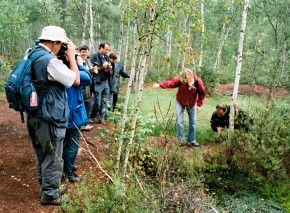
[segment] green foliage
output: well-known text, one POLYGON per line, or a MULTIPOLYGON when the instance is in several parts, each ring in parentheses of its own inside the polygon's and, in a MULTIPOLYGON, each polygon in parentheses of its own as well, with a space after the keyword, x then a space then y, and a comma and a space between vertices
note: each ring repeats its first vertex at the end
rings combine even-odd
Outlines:
POLYGON ((215 90, 216 87, 219 82, 219 75, 215 72, 213 68, 210 67, 205 64, 202 69, 202 70, 197 72, 197 75, 200 76, 200 77, 203 82, 204 83, 207 95, 211 95, 214 94, 215 90))
POLYGON ((290 122, 290 114, 288 106, 278 108, 276 104, 269 103, 264 109, 256 109, 254 116, 254 125, 247 134, 237 134, 235 144, 236 150, 235 163, 239 169, 247 172, 250 176, 259 180, 265 179, 273 182, 279 180, 287 180, 289 177, 289 170, 287 166, 290 159, 289 154, 290 147, 289 140, 290 132, 289 128, 290 122))
POLYGON ((259 196, 251 191, 247 191, 241 190, 243 191, 238 191, 234 196, 232 195, 228 195, 226 194, 221 196, 220 199, 222 201, 217 202, 218 207, 219 206, 218 210, 222 212, 261 212, 259 213, 265 212, 282 213, 286 212, 285 209, 281 208, 278 203, 264 199, 259 196))
POLYGON ((73 189, 70 193, 70 198, 69 202, 62 206, 62 210, 66 212, 71 212, 75 213, 82 212, 144 212, 152 212, 152 208, 148 205, 148 201, 144 197, 137 186, 133 184, 126 184, 114 177, 114 183, 101 183, 93 176, 88 175, 83 182, 80 183, 77 188, 73 189))

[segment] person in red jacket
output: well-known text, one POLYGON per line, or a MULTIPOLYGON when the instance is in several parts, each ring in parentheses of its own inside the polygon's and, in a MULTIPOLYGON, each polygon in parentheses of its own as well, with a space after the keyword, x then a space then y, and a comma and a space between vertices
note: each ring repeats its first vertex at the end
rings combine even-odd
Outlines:
POLYGON ((189 120, 187 143, 190 146, 196 146, 200 145, 196 141, 196 113, 203 104, 205 99, 205 94, 206 94, 203 82, 194 72, 187 68, 184 68, 182 72, 181 72, 179 76, 175 76, 173 79, 154 84, 152 88, 156 88, 160 87, 164 89, 171 88, 178 88, 176 96, 176 105, 177 127, 177 136, 179 141, 184 141, 184 110, 186 109, 188 114, 189 120))

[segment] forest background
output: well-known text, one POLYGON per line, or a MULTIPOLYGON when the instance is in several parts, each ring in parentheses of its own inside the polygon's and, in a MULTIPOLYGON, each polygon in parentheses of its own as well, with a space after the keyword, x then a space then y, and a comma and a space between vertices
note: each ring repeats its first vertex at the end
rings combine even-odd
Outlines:
MULTIPOLYGON (((243 9, 248 1, 236 0, 161 0, 157 1, 121 0, 94 1, 90 0, 50 0, 44 1, 38 0, 1 0, 0 23, 0 58, 3 64, 0 68, 0 90, 3 91, 3 85, 10 73, 6 70, 11 70, 22 57, 25 51, 34 45, 34 41, 38 38, 43 27, 49 25, 56 25, 64 28, 69 38, 77 45, 89 44, 91 54, 97 51, 99 43, 106 41, 110 43, 112 51, 120 52, 120 59, 131 76, 126 92, 124 112, 120 117, 120 137, 117 142, 122 146, 124 140, 131 145, 138 135, 147 134, 146 129, 140 132, 136 126, 140 128, 139 111, 139 102, 141 101, 144 82, 160 81, 178 74, 183 66, 191 68, 201 76, 205 84, 208 96, 214 94, 216 85, 234 82, 238 58, 239 34, 240 36, 243 9), (131 87, 136 99, 135 110, 126 109, 131 87), (128 119, 132 124, 132 133, 124 136, 128 119)), ((272 93, 276 87, 290 88, 289 48, 290 22, 290 14, 289 1, 279 0, 252 0, 246 8, 248 15, 243 46, 242 69, 239 83, 254 85, 262 85, 268 87, 270 91, 264 108, 256 111, 256 115, 264 119, 256 122, 256 131, 263 129, 262 131, 239 135, 235 137, 235 144, 221 146, 232 153, 222 157, 211 156, 209 161, 212 166, 206 167, 206 171, 222 171, 226 168, 239 172, 259 183, 263 182, 261 189, 268 189, 273 187, 278 190, 263 191, 270 195, 279 197, 281 203, 289 207, 289 148, 289 105, 277 106, 272 97, 272 93), (246 164, 255 160, 256 165, 251 167, 246 164), (246 146, 239 144, 240 141, 250 141, 246 146), (262 125, 268 121, 268 129, 262 125), (276 117, 269 115, 270 110, 276 117)), ((133 156, 128 148, 122 153, 120 145, 116 149, 116 166, 118 172, 122 160, 125 165, 121 176, 125 177, 128 158, 138 157, 150 159, 150 168, 155 166, 159 168, 155 172, 159 193, 152 199, 159 198, 163 208, 187 209, 195 208, 187 205, 189 201, 183 197, 179 200, 182 204, 174 206, 168 204, 167 196, 172 192, 163 185, 164 181, 169 182, 170 171, 154 157, 157 152, 160 156, 168 155, 169 149, 164 149, 162 153, 150 150, 140 151, 133 156)), ((175 176, 192 176, 205 168, 201 159, 194 174, 184 169, 175 176)), ((188 191, 190 187, 185 181, 179 189, 183 190, 185 196, 189 197, 188 191)), ((172 148, 172 161, 177 162, 182 161, 182 156, 177 155, 172 148)), ((165 132, 166 128, 159 127, 159 135, 170 134, 165 132)), ((120 185, 121 189, 131 189, 131 186, 120 185)), ((133 209, 133 202, 128 204, 133 209)), ((181 184, 176 177, 175 182, 181 184)))

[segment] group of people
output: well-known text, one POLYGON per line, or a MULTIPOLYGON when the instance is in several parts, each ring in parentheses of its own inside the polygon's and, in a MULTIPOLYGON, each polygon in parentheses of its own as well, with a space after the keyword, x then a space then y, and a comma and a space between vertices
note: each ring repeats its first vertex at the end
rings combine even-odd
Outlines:
POLYGON ((63 28, 56 26, 48 26, 43 28, 42 32, 30 55, 40 50, 44 50, 46 54, 33 61, 31 68, 31 77, 39 98, 39 107, 37 113, 27 113, 27 128, 36 156, 36 164, 37 176, 41 189, 40 201, 42 205, 60 205, 64 200, 62 194, 61 181, 68 180, 71 182, 79 182, 79 177, 75 172, 77 168, 75 162, 79 148, 80 136, 80 129, 88 130, 93 127, 87 126, 88 121, 105 124, 106 114, 109 106, 110 110, 114 110, 117 102, 119 89, 119 76, 126 78, 130 77, 124 70, 122 64, 117 61, 118 55, 114 52, 110 53, 109 44, 105 42, 100 44, 99 51, 91 56, 89 54, 89 49, 87 45, 81 45, 78 49, 74 44, 67 36, 63 28), (94 120, 98 115, 98 121, 94 120), (90 104, 93 99, 92 107, 90 104))
MULTIPOLYGON (((105 42, 99 45, 99 51, 91 56, 90 57, 88 45, 81 45, 79 48, 80 56, 83 58, 85 67, 91 72, 92 80, 92 84, 88 86, 83 88, 83 96, 84 96, 87 115, 89 118, 89 123, 98 123, 106 125, 106 121, 108 109, 114 111, 118 100, 119 87, 120 81, 119 79, 121 75, 124 78, 130 78, 130 76, 125 72, 122 64, 117 60, 119 55, 115 52, 110 52, 110 47, 109 43, 105 42)), ((81 127, 81 130, 90 130, 93 126, 87 125, 81 127)))
MULTIPOLYGON (((176 95, 176 108, 177 134, 178 142, 182 143, 186 140, 185 144, 191 147, 195 147, 200 146, 196 140, 196 114, 204 103, 206 94, 204 84, 200 78, 191 70, 187 68, 183 68, 179 75, 174 77, 170 80, 164 81, 160 83, 155 83, 152 88, 161 88, 165 89, 170 88, 178 88, 176 95), (189 121, 187 138, 185 140, 184 119, 184 113, 185 109, 187 112, 189 121)), ((210 121, 212 130, 216 132, 221 136, 225 128, 229 128, 230 112, 231 106, 224 104, 218 104, 216 107, 216 111, 213 113, 210 121)), ((253 123, 253 121, 244 110, 238 108, 237 104, 234 102, 234 112, 235 118, 234 129, 243 129, 247 132, 249 128, 248 125, 253 123)))
MULTIPOLYGON (((87 126, 88 122, 106 124, 107 111, 115 109, 118 98, 119 88, 119 77, 129 78, 130 76, 125 72, 122 64, 117 61, 118 55, 114 52, 110 52, 110 44, 106 42, 99 44, 99 51, 90 56, 88 45, 82 45, 77 49, 73 42, 67 38, 65 30, 56 26, 48 26, 43 28, 42 32, 39 38, 39 42, 33 51, 44 50, 48 53, 32 62, 31 77, 39 98, 39 108, 36 113, 27 114, 27 128, 35 152, 37 176, 41 189, 41 196, 40 200, 42 205, 59 205, 65 200, 62 196, 61 181, 67 179, 71 182, 77 182, 79 178, 76 172, 75 162, 79 148, 80 136, 80 127, 88 131, 92 126, 87 126)), ((186 109, 189 119, 189 129, 186 143, 190 146, 198 146, 196 139, 196 113, 204 103, 206 92, 202 81, 191 69, 184 68, 179 75, 170 80, 154 84, 154 88, 178 88, 176 96, 177 134, 179 141, 183 141, 185 137, 184 132, 184 110, 186 109)), ((221 133, 224 127, 228 126, 228 121, 226 117, 231 109, 225 105, 218 105, 216 111, 213 115, 211 121, 213 130, 221 133)))

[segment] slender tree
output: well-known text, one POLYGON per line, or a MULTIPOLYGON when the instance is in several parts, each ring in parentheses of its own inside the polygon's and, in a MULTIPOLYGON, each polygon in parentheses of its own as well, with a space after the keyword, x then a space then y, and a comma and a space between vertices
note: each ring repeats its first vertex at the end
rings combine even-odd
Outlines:
POLYGON ((131 124, 131 130, 130 137, 126 150, 124 158, 123 172, 123 179, 124 177, 125 179, 127 170, 128 164, 129 155, 131 146, 132 146, 135 133, 137 118, 139 114, 139 109, 142 96, 143 93, 144 79, 146 67, 148 55, 148 51, 150 50, 150 45, 152 36, 152 32, 154 23, 155 15, 155 10, 154 6, 153 6, 149 8, 150 10, 148 29, 147 35, 144 43, 142 55, 142 60, 138 84, 138 92, 135 104, 135 110, 133 116, 133 118, 131 124))
POLYGON ((205 29, 204 22, 204 5, 203 0, 201 0, 201 37, 200 50, 200 54, 198 67, 200 68, 202 67, 203 55, 203 49, 204 35, 205 37, 204 33, 205 29))
MULTIPOLYGON (((244 4, 243 9, 241 27, 239 41, 238 51, 237 56, 237 64, 235 78, 234 88, 232 98, 234 104, 237 100, 237 97, 238 93, 239 83, 241 72, 242 63, 243 49, 244 39, 246 27, 247 19, 247 14, 249 6, 249 0, 244 0, 244 4)), ((230 126, 229 137, 231 141, 231 139, 233 135, 234 125, 234 108, 235 107, 231 106, 230 115, 230 126)))

